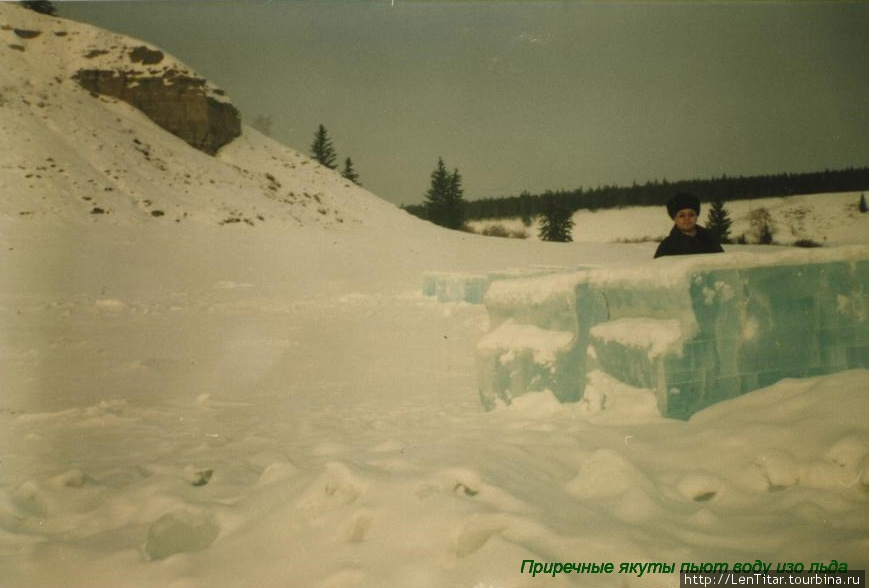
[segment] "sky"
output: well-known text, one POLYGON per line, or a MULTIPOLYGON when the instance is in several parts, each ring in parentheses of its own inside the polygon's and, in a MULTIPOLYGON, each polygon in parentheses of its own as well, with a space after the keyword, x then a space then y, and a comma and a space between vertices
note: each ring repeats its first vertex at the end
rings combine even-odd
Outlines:
POLYGON ((462 176, 466 199, 638 182, 838 169, 869 164, 869 77, 865 63, 869 50, 869 3, 847 2, 438 2, 393 0, 159 1, 57 2, 60 14, 143 39, 170 52, 226 91, 249 124, 259 117, 269 117, 271 137, 307 153, 319 123, 326 126, 342 163, 349 156, 365 188, 396 204, 422 203, 439 156, 462 176))

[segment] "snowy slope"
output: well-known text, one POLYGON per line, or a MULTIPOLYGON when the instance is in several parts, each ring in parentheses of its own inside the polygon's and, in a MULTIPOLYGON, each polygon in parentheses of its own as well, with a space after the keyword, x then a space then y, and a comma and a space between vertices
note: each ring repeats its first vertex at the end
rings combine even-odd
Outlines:
MULTIPOLYGON (((136 109, 115 98, 93 96, 71 79, 78 70, 95 67, 146 70, 151 66, 131 63, 121 57, 144 43, 69 20, 49 18, 4 2, 0 7, 0 32, 4 38, 0 48, 4 65, 0 73, 3 113, 0 152, 4 175, 3 215, 28 217, 53 216, 74 222, 100 208, 89 220, 119 224, 184 221, 261 223, 287 220, 298 225, 356 223, 370 208, 399 222, 404 215, 398 210, 305 157, 249 129, 215 158, 191 151, 184 142, 156 126, 136 109), (31 31, 38 36, 20 36, 20 31, 31 31)), ((160 66, 191 74, 185 66, 168 56, 160 66)))
MULTIPOLYGON (((622 562, 772 562, 846 561, 853 570, 869 566, 869 402, 866 370, 777 385, 699 413, 687 423, 661 419, 650 394, 595 375, 583 403, 562 406, 546 394, 528 395, 507 409, 485 414, 478 400, 473 352, 489 321, 481 305, 441 304, 420 294, 425 270, 483 271, 533 265, 649 266, 653 244, 551 243, 486 238, 440 230, 411 217, 251 130, 212 159, 164 132, 127 105, 90 96, 63 77, 74 67, 49 58, 76 38, 138 43, 0 3, 0 24, 45 31, 21 51, 0 43, 0 277, 0 587, 373 587, 678 586, 674 576, 623 574, 532 578, 520 572, 522 561, 622 562)), ((632 225, 635 211, 626 211, 611 222, 632 225)), ((762 255, 768 248, 733 247, 740 252, 762 255)))

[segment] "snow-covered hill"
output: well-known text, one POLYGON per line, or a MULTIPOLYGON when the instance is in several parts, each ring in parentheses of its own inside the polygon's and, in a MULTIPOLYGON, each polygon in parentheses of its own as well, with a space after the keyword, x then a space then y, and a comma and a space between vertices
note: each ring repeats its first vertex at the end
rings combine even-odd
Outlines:
MULTIPOLYGON (((4 196, 0 208, 0 215, 36 219, 48 216, 72 222, 82 221, 121 224, 188 222, 261 224, 271 222, 287 222, 291 225, 335 225, 360 223, 365 215, 386 216, 391 224, 404 221, 405 214, 303 155, 270 140, 249 127, 214 158, 191 148, 183 140, 163 130, 136 108, 117 98, 89 93, 73 79, 79 71, 95 68, 141 76, 168 71, 190 77, 196 74, 169 55, 157 66, 129 59, 137 47, 158 51, 145 43, 72 21, 48 17, 9 3, 0 3, 0 133, 0 166, 4 196)), ((226 100, 218 90, 209 85, 210 100, 226 100)))
MULTIPOLYGON (((166 132, 124 102, 91 96, 68 78, 83 50, 142 43, 0 4, 0 506, 0 586, 5 588, 80 587, 373 587, 678 586, 674 575, 618 573, 622 563, 743 562, 847 562, 853 570, 869 566, 869 403, 867 370, 782 383, 675 422, 661 418, 649 393, 598 376, 586 389, 605 410, 557 403, 548 393, 526 395, 506 409, 485 414, 478 400, 474 351, 489 322, 481 305, 440 304, 420 293, 425 270, 474 271, 530 266, 650 265, 654 243, 582 242, 563 244, 488 238, 438 229, 406 214, 248 128, 213 158, 166 132), (613 574, 536 576, 521 572, 524 561, 615 563, 613 574), (14 29, 43 32, 22 39, 14 29)), ((636 211, 613 212, 599 222, 633 226, 636 211)), ((762 255, 777 247, 732 246, 734 250, 762 255)))

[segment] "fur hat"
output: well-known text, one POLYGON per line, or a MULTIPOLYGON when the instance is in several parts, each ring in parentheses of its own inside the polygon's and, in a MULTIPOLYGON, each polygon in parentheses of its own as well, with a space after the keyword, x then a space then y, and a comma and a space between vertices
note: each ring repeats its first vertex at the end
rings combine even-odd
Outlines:
POLYGON ((692 194, 688 193, 677 193, 667 201, 667 210, 670 218, 675 218, 679 211, 685 209, 693 209, 699 217, 700 209, 700 203, 698 198, 692 194))

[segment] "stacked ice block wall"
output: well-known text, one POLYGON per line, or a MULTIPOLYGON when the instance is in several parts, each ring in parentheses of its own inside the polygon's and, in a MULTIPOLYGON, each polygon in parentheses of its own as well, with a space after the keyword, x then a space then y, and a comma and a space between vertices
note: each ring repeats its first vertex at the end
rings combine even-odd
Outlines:
POLYGON ((711 404, 772 384, 782 378, 810 376, 869 366, 869 247, 850 247, 820 251, 787 251, 759 256, 740 254, 693 256, 657 260, 641 267, 591 270, 564 275, 492 283, 485 301, 490 319, 490 331, 478 344, 479 389, 485 408, 507 403, 525 392, 549 390, 562 401, 576 401, 583 396, 587 374, 597 368, 628 384, 655 391, 662 414, 682 419, 711 404))
POLYGON ((527 268, 513 268, 482 273, 440 272, 427 272, 423 278, 423 294, 427 296, 436 297, 439 302, 463 302, 471 304, 482 304, 485 296, 490 286, 493 282, 532 276, 548 275, 556 273, 563 273, 570 270, 562 267, 540 265, 527 268))

